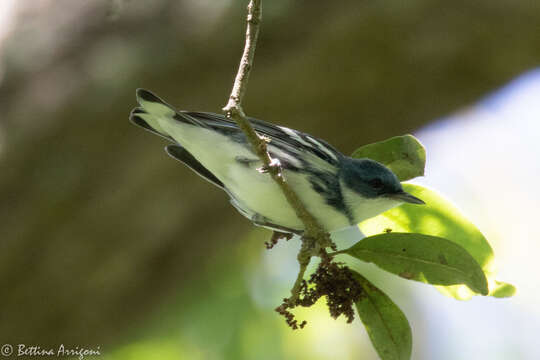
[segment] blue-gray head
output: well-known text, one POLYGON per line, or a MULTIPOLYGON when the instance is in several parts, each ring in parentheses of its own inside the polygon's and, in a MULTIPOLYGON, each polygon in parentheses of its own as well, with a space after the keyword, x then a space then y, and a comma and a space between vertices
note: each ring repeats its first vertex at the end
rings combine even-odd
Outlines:
POLYGON ((345 202, 347 203, 353 212, 356 221, 360 221, 372 217, 404 202, 415 204, 425 204, 422 200, 404 191, 399 180, 393 172, 383 165, 375 161, 368 159, 354 159, 349 157, 342 159, 342 166, 340 170, 340 181, 345 202))

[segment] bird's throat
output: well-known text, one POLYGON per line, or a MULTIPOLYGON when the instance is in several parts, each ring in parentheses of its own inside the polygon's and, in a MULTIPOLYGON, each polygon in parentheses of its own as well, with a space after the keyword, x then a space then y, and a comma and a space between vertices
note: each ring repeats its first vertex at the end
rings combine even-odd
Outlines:
POLYGON ((392 208, 401 204, 401 202, 384 197, 367 198, 355 192, 344 186, 342 186, 342 192, 344 201, 351 212, 353 217, 354 223, 358 223, 365 220, 378 215, 392 208))

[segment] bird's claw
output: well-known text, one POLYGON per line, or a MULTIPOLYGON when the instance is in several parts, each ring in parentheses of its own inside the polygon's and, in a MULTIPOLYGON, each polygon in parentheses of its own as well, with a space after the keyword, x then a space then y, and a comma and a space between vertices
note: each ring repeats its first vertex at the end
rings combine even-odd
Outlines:
POLYGON ((270 171, 270 168, 280 168, 281 166, 279 159, 275 158, 271 158, 271 160, 269 166, 263 166, 256 169, 261 173, 266 173, 270 171))

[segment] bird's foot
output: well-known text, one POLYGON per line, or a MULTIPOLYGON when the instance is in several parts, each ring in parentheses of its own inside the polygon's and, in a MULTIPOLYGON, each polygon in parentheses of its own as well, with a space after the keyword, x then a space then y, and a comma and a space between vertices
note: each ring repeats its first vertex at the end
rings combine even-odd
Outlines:
POLYGON ((281 164, 278 158, 272 158, 270 163, 269 166, 263 166, 256 169, 261 173, 267 173, 272 169, 270 168, 275 168, 279 169, 281 168, 281 164))

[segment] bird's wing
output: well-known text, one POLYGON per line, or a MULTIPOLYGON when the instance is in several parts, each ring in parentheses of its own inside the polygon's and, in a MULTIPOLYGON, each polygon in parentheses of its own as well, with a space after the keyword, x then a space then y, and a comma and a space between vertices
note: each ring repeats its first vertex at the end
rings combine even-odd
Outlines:
MULTIPOLYGON (((313 167, 324 169, 334 172, 338 165, 342 154, 323 140, 314 137, 305 133, 284 127, 279 126, 254 118, 248 118, 256 132, 267 137, 270 141, 268 145, 268 149, 271 156, 280 160, 283 166, 291 170, 313 167)), ((133 123, 164 137, 174 142, 171 136, 160 127, 159 123, 155 121, 156 117, 163 116, 198 127, 215 131, 223 135, 227 135, 230 139, 240 142, 245 142, 245 137, 235 122, 228 119, 222 115, 205 112, 178 111, 158 97, 150 92, 143 89, 137 89, 138 102, 145 108, 137 108, 132 111, 130 118, 133 123)))
MULTIPOLYGON (((338 164, 340 159, 343 155, 337 150, 323 140, 314 137, 305 133, 284 127, 275 125, 255 118, 248 118, 256 132, 269 138, 268 148, 270 155, 279 159, 285 167, 290 169, 299 168, 305 168, 310 166, 315 166, 314 162, 317 163, 316 167, 329 168, 335 168, 338 164)), ((243 135, 235 122, 228 120, 225 116, 212 113, 202 112, 191 112, 181 111, 180 113, 188 116, 197 120, 206 127, 218 132, 227 133, 231 136, 235 137, 243 138, 243 135)))

